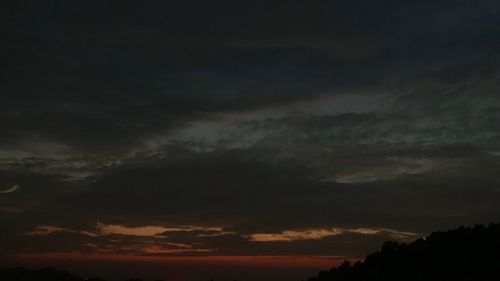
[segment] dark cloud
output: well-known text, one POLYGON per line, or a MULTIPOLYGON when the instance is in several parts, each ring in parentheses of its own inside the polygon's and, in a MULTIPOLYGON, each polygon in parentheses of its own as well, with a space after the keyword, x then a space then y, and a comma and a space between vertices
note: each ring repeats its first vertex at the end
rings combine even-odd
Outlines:
POLYGON ((78 147, 110 149, 114 147, 141 142, 140 136, 184 126, 186 121, 204 117, 203 112, 231 111, 310 98, 326 91, 333 92, 340 87, 349 89, 382 78, 381 68, 390 73, 397 69, 422 67, 410 59, 431 61, 448 53, 448 60, 466 60, 480 50, 498 47, 494 40, 482 35, 480 43, 491 42, 485 47, 477 46, 478 28, 483 34, 488 32, 497 7, 490 3, 450 5, 421 4, 405 5, 389 1, 375 4, 364 3, 350 4, 332 1, 312 4, 299 2, 268 1, 251 4, 217 2, 208 4, 201 1, 189 1, 184 4, 156 2, 140 5, 134 2, 122 2, 118 5, 93 2, 66 3, 52 1, 44 4, 10 4, 4 32, 8 39, 3 58, 5 65, 2 126, 7 136, 2 139, 23 138, 36 134, 78 147), (431 50, 422 52, 422 44, 431 44, 431 50), (354 62, 344 60, 352 57, 362 59, 354 62), (420 41, 420 34, 431 36, 420 41), (426 12, 422 18, 416 11, 426 12))

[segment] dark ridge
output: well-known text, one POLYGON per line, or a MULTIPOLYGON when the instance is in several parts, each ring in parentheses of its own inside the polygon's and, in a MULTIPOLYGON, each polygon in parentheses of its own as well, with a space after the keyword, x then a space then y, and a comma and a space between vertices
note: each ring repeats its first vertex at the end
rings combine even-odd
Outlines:
POLYGON ((394 281, 431 281, 438 280, 463 281, 500 280, 500 224, 490 224, 489 226, 479 225, 472 227, 461 227, 454 230, 435 232, 425 238, 421 238, 410 244, 401 243, 390 241, 383 244, 381 250, 367 256, 363 262, 357 262, 353 265, 347 261, 335 268, 325 271, 321 271, 317 276, 307 279, 307 281, 394 281))
MULTIPOLYGON (((71 274, 65 271, 59 271, 53 268, 47 268, 36 270, 28 270, 19 266, 18 268, 8 268, 0 269, 0 281, 105 281, 104 279, 97 277, 90 278, 84 279, 77 276, 71 274)), ((143 280, 137 279, 130 279, 127 281, 141 281, 143 280)))
POLYGON ((47 268, 36 270, 27 270, 23 268, 10 268, 6 269, 0 269, 0 280, 5 281, 83 281, 80 277, 76 276, 64 271, 59 271, 53 268, 47 268))

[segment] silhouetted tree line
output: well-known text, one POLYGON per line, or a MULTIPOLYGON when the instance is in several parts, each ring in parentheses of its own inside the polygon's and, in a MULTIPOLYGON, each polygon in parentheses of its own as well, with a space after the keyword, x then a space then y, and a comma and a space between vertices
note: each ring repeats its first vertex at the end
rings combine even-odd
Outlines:
MULTIPOLYGON (((445 232, 435 232, 425 238, 421 238, 410 244, 406 244, 390 241, 383 244, 381 250, 367 256, 363 262, 357 262, 353 264, 347 261, 335 268, 325 271, 321 271, 318 276, 307 279, 306 281, 422 281, 473 281, 491 281, 500 280, 500 224, 491 224, 487 227, 480 225, 468 228, 463 227, 445 232)), ((84 279, 68 273, 50 268, 35 270, 27 270, 23 268, 13 268, 9 269, 0 269, 0 281, 105 281, 97 277, 84 279)), ((128 281, 142 281, 138 279, 131 279, 128 281)))
POLYGON ((444 232, 435 232, 425 238, 421 238, 410 244, 399 243, 391 241, 384 243, 381 250, 367 256, 363 262, 357 262, 353 264, 347 261, 339 266, 328 271, 322 271, 315 277, 307 279, 307 281, 394 281, 423 281, 446 280, 461 281, 472 280, 476 281, 487 280, 500 280, 500 224, 492 224, 488 226, 478 225, 469 228, 461 227, 457 229, 444 232))

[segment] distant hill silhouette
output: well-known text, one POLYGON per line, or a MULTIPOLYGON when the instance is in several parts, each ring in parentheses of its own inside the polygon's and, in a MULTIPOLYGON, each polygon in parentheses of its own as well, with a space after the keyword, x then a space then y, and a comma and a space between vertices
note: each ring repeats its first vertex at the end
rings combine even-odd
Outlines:
MULTIPOLYGON (((345 262, 338 267, 325 271, 321 271, 318 276, 307 279, 306 281, 438 281, 491 281, 500 280, 500 224, 491 224, 487 227, 480 225, 467 228, 463 227, 453 230, 442 232, 435 232, 425 238, 421 238, 410 244, 399 243, 390 241, 385 243, 379 251, 367 256, 363 262, 357 262, 353 265, 349 262, 345 262)), ((23 268, 12 268, 8 269, 0 269, 0 281, 105 281, 97 277, 89 279, 84 279, 68 273, 50 268, 35 270, 27 270, 23 268)), ((140 281, 136 279, 129 280, 140 281)))
POLYGON ((0 280, 5 281, 82 281, 83 279, 71 274, 64 271, 59 271, 55 269, 51 268, 46 268, 38 270, 27 270, 23 268, 11 268, 7 269, 0 269, 0 280))
POLYGON ((463 227, 445 232, 435 232, 425 238, 421 238, 410 244, 391 242, 385 242, 381 250, 367 256, 363 262, 357 262, 353 265, 346 261, 341 265, 328 271, 321 271, 318 276, 307 279, 307 281, 418 281, 450 280, 463 281, 500 280, 500 224, 491 224, 487 227, 479 225, 467 228, 463 227))
MULTIPOLYGON (((12 268, 0 269, 0 281, 106 281, 98 277, 83 279, 79 277, 64 271, 59 271, 55 269, 51 268, 47 268, 36 270, 27 270, 23 268, 19 267, 20 268, 12 268)), ((143 280, 137 279, 131 279, 128 281, 141 281, 143 280)))

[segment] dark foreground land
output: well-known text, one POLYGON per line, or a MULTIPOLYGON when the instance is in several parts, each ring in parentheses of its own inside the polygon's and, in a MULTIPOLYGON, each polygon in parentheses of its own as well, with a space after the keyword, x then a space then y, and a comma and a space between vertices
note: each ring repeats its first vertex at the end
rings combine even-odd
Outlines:
MULTIPOLYGON (((380 251, 368 255, 363 262, 358 262, 353 265, 347 262, 336 268, 320 272, 318 276, 307 279, 307 281, 374 281, 378 280, 391 281, 411 281, 415 280, 424 281, 444 280, 457 281, 473 280, 477 281, 486 280, 491 281, 500 280, 500 224, 492 224, 488 226, 478 225, 471 228, 461 227, 457 229, 444 232, 435 232, 425 238, 421 238, 410 244, 402 244, 395 242, 386 242, 380 251)), ((0 269, 0 281, 104 281, 99 278, 83 279, 77 276, 50 268, 35 270, 27 270, 23 268, 11 268, 9 269, 0 269)))
POLYGON ((395 242, 386 242, 380 251, 368 255, 364 261, 352 265, 347 262, 336 268, 320 272, 317 277, 310 278, 306 281, 359 281, 363 280, 370 281, 374 280, 395 281, 429 281, 440 280, 459 281, 472 280, 476 281, 485 280, 500 280, 500 224, 491 224, 487 227, 480 225, 471 228, 461 227, 457 229, 444 232, 435 232, 425 238, 421 238, 410 244, 402 244, 395 242))

